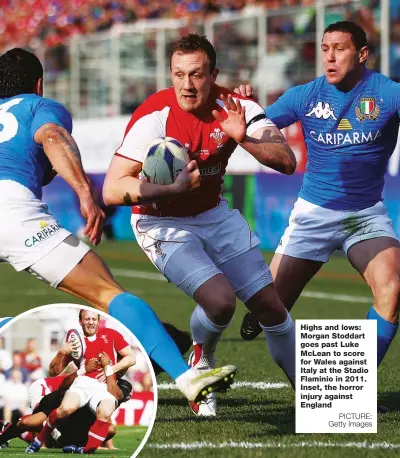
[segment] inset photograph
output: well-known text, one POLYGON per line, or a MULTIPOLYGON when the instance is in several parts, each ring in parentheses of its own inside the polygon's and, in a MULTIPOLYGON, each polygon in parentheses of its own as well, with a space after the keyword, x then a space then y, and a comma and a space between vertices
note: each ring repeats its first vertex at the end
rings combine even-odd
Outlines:
POLYGON ((91 308, 72 304, 53 304, 30 310, 4 325, 0 330, 0 452, 2 456, 14 456, 23 453, 45 454, 48 458, 65 453, 76 454, 96 454, 111 457, 136 457, 148 439, 155 419, 157 404, 157 395, 154 371, 148 357, 136 337, 114 318, 91 308))

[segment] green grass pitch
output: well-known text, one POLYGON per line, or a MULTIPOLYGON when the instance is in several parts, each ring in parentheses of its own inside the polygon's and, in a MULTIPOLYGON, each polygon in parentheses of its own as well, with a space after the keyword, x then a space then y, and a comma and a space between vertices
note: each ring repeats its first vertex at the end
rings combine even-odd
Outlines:
MULTIPOLYGON (((398 455, 400 447, 400 399, 399 388, 400 382, 399 337, 392 345, 378 373, 379 402, 392 409, 390 413, 378 416, 378 434, 295 434, 294 394, 289 387, 262 390, 249 387, 237 388, 219 397, 219 415, 214 419, 198 419, 192 415, 181 395, 175 390, 160 390, 157 417, 150 439, 139 456, 148 458, 181 457, 193 456, 197 458, 222 457, 325 458, 385 457, 398 455)), ((173 285, 151 277, 157 272, 134 242, 107 242, 97 249, 114 272, 123 286, 149 302, 163 320, 169 321, 183 329, 189 329, 189 319, 194 303, 173 285), (143 272, 151 274, 147 279, 143 272)), ((301 296, 292 313, 294 318, 316 318, 320 319, 345 318, 364 318, 370 305, 370 292, 364 282, 343 257, 335 257, 307 287, 308 296, 301 296), (337 295, 350 296, 349 300, 337 300, 337 295)), ((218 364, 231 363, 239 367, 236 381, 257 382, 286 382, 285 377, 269 357, 264 339, 260 337, 251 343, 242 341, 239 334, 240 323, 246 309, 238 302, 235 316, 218 347, 216 355, 218 364)), ((0 285, 2 296, 0 307, 0 316, 14 315, 35 306, 59 302, 81 302, 63 293, 53 290, 25 273, 17 274, 8 266, 1 266, 0 285)), ((158 382, 164 384, 171 381, 165 376, 160 376, 158 382)), ((12 452, 0 451, 4 455, 12 452)))
MULTIPOLYGON (((98 450, 95 455, 106 456, 110 458, 116 457, 127 458, 131 457, 134 452, 140 444, 148 428, 139 426, 135 427, 118 426, 117 429, 117 433, 113 440, 114 445, 118 450, 98 450)), ((0 456, 10 457, 27 456, 25 453, 26 443, 19 439, 13 439, 10 443, 10 447, 5 449, 0 449, 0 456)), ((63 454, 62 449, 42 449, 36 456, 44 455, 47 458, 66 456, 70 456, 63 454)))

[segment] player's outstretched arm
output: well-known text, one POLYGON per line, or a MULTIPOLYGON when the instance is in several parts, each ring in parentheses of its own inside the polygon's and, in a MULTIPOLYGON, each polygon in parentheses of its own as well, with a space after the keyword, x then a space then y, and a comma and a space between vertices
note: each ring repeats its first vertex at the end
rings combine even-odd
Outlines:
POLYGON ((221 99, 224 104, 226 115, 217 109, 212 112, 213 116, 219 121, 224 132, 252 155, 260 163, 273 169, 285 174, 293 174, 296 168, 296 159, 294 154, 281 133, 278 128, 274 126, 262 127, 256 130, 251 136, 247 135, 246 114, 246 108, 241 104, 240 99, 234 99, 231 94, 227 96, 221 95, 221 99))
POLYGON ((187 193, 197 188, 200 184, 200 173, 195 161, 191 161, 185 169, 179 174, 174 183, 167 185, 159 185, 146 182, 137 178, 142 168, 142 163, 116 155, 112 160, 105 179, 103 190, 103 199, 106 205, 128 205, 128 206, 154 202, 171 199, 187 193))
POLYGON ((123 348, 117 352, 122 358, 114 365, 113 366, 113 372, 116 373, 121 371, 125 371, 130 367, 136 364, 136 358, 133 350, 129 345, 124 348, 123 348))
POLYGON ((42 146, 45 153, 52 165, 54 169, 75 191, 80 201, 81 212, 87 222, 85 229, 84 234, 88 236, 91 243, 98 244, 101 239, 103 223, 105 215, 94 200, 88 179, 83 169, 79 149, 72 137, 66 129, 54 123, 46 123, 37 130, 33 139, 42 146))

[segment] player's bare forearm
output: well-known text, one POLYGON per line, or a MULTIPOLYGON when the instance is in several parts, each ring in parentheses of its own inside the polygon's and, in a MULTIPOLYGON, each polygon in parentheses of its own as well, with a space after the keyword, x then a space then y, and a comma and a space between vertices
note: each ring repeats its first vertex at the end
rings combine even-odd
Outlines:
POLYGON ((132 353, 125 356, 113 366, 113 369, 114 373, 127 370, 130 367, 135 365, 136 363, 136 359, 133 353, 132 351, 132 353))
POLYGON ((164 200, 169 200, 192 191, 200 185, 200 174, 196 162, 192 161, 181 171, 172 184, 166 185, 160 185, 143 181, 137 178, 142 168, 142 163, 116 155, 112 160, 105 179, 103 190, 103 199, 106 205, 127 206, 156 202, 164 200))
POLYGON ((67 390, 72 384, 77 377, 79 373, 75 372, 74 373, 67 375, 63 381, 61 383, 59 389, 62 390, 67 390))
POLYGON ((38 130, 35 136, 35 140, 42 145, 45 153, 52 165, 55 171, 72 187, 79 197, 83 197, 91 193, 89 182, 83 169, 79 149, 74 140, 67 130, 55 124, 47 124, 38 130))
POLYGON ((49 368, 49 374, 51 377, 59 375, 65 369, 69 362, 70 361, 70 357, 64 353, 59 351, 55 356, 50 363, 49 368))
POLYGON ((267 128, 256 132, 253 137, 246 136, 244 140, 240 145, 254 157, 260 163, 284 174, 293 174, 296 168, 297 163, 295 155, 278 129, 274 127, 275 128, 267 128))
POLYGON ((111 394, 119 401, 123 399, 123 394, 121 390, 118 386, 115 378, 114 375, 111 375, 106 377, 107 391, 111 394))
POLYGON ((111 180, 106 178, 103 190, 103 199, 106 205, 121 206, 130 206, 156 202, 164 200, 168 200, 177 196, 177 193, 173 185, 160 185, 146 182, 131 176, 126 176, 120 178, 111 180))

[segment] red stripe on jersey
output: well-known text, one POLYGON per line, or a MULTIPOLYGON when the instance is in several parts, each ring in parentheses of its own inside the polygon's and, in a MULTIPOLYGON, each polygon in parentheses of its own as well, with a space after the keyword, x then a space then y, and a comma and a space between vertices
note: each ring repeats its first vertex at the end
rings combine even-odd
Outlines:
POLYGON ((117 156, 133 161, 136 161, 133 159, 128 157, 116 152, 114 155, 117 156))

